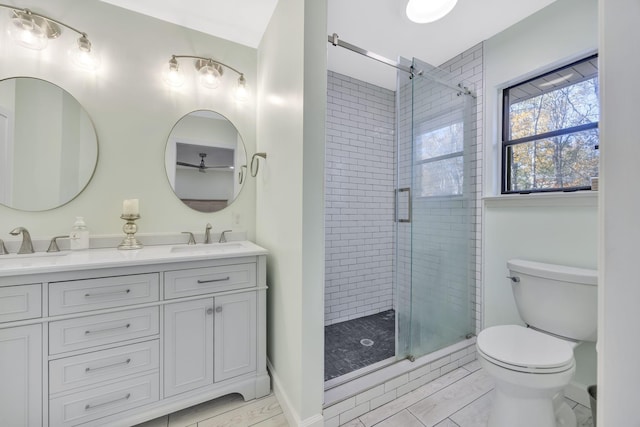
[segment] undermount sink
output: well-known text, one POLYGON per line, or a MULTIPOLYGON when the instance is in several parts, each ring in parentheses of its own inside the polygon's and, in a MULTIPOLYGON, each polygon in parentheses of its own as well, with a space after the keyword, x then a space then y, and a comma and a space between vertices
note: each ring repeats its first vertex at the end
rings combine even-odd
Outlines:
POLYGON ((205 254, 208 253, 223 253, 239 251, 245 247, 242 243, 238 242, 230 242, 226 243, 199 244, 195 245, 187 245, 175 246, 171 248, 170 252, 175 253, 201 253, 205 254))
POLYGON ((48 258, 63 257, 69 255, 70 252, 34 252, 36 253, 22 254, 13 253, 0 256, 0 261, 5 260, 27 259, 32 258, 48 258))

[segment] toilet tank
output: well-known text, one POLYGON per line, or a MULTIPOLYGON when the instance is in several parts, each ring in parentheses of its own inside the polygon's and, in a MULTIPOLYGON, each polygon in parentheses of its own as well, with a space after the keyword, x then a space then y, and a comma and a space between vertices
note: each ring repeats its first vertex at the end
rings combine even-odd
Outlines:
POLYGON ((517 259, 513 259, 506 262, 510 273, 512 288, 518 310, 523 321, 528 325, 546 332, 579 341, 596 341, 597 323, 597 271, 553 264, 549 264, 517 259))

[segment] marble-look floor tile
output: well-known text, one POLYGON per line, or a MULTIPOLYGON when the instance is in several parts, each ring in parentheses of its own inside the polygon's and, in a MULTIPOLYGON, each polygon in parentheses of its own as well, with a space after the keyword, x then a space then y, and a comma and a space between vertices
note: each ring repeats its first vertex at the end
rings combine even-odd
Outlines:
POLYGON ((367 427, 375 425, 380 422, 405 409, 425 398, 454 383, 471 374, 465 369, 459 368, 398 398, 367 413, 359 417, 363 424, 367 427))
POLYGON ((435 427, 460 427, 460 426, 449 418, 446 419, 434 426, 435 427))
POLYGON ((474 372, 481 369, 481 368, 480 364, 478 360, 475 360, 462 366, 462 368, 466 369, 471 372, 474 372))
POLYGON ((474 401, 488 392, 494 387, 494 380, 483 370, 479 370, 458 381, 445 389, 441 390, 413 405, 408 410, 417 417, 425 426, 430 427, 435 425, 474 401))
POLYGON ((176 412, 169 415, 169 420, 168 427, 186 427, 208 418, 216 416, 246 404, 241 395, 237 394, 230 394, 176 412))
POLYGON ((245 427, 253 425, 266 420, 282 413, 282 410, 277 399, 274 395, 252 401, 247 404, 214 417, 198 422, 198 427, 245 427))
POLYGON ((168 425, 168 414, 167 416, 163 416, 137 425, 134 427, 167 427, 168 425))
POLYGON ((486 427, 491 407, 493 395, 492 390, 450 416, 451 419, 460 427, 486 427))
POLYGON ((273 417, 266 420, 253 425, 252 427, 289 427, 289 423, 283 413, 273 417))
POLYGON ((375 425, 377 427, 400 427, 398 426, 407 427, 424 427, 424 425, 407 410, 404 410, 390 417, 375 425))
POLYGON ((350 421, 345 424, 342 424, 341 427, 364 427, 364 425, 360 420, 356 418, 356 419, 350 421))

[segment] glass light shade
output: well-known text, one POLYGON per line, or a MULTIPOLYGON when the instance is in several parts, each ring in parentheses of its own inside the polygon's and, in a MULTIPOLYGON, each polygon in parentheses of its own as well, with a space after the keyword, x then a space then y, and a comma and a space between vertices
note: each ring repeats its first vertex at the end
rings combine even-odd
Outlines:
POLYGON ((200 76, 199 80, 201 85, 208 88, 213 89, 217 88, 220 83, 220 79, 221 75, 220 70, 221 69, 219 65, 213 63, 209 63, 203 66, 199 70, 200 76))
POLYGON ((94 71, 98 69, 100 64, 100 58, 99 56, 92 47, 90 42, 84 33, 78 40, 76 45, 69 50, 70 59, 73 64, 82 69, 90 71, 94 71))
POLYGON ((47 46, 48 40, 46 28, 36 22, 33 17, 28 14, 19 14, 11 19, 8 28, 8 32, 15 42, 21 46, 31 49, 38 50, 42 50, 47 46))
POLYGON ((416 23, 429 23, 440 19, 449 13, 455 6, 458 0, 409 0, 406 9, 407 18, 416 23))
POLYGON ((184 82, 184 77, 182 72, 179 67, 176 59, 172 58, 169 62, 169 66, 165 70, 163 73, 163 79, 168 86, 176 87, 180 87, 184 82))
POLYGON ((249 96, 246 80, 246 79, 241 75, 238 80, 238 81, 235 94, 237 102, 244 102, 248 100, 249 96))

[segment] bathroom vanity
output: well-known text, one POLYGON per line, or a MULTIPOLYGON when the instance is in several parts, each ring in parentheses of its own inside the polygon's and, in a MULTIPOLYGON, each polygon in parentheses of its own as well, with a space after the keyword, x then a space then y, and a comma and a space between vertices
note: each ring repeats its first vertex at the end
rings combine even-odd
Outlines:
POLYGON ((271 391, 266 366, 266 250, 248 241, 206 245, 150 246, 140 250, 95 249, 53 254, 5 255, 0 260, 0 423, 9 426, 129 426, 230 393, 240 393, 247 400, 266 395, 271 391))

